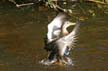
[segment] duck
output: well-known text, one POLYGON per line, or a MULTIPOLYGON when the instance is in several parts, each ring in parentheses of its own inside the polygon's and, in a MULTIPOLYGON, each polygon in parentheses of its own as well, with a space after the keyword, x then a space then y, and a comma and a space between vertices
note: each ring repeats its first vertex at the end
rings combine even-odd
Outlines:
POLYGON ((47 59, 41 61, 41 63, 45 64, 46 65, 50 65, 57 62, 64 64, 70 64, 68 65, 72 64, 72 61, 70 57, 69 59, 69 53, 76 40, 77 33, 79 28, 79 23, 74 23, 69 21, 68 18, 69 16, 67 14, 63 13, 59 13, 51 22, 52 23, 49 23, 47 27, 48 29, 47 35, 45 41, 45 48, 49 53, 47 59), (71 32, 69 33, 67 29, 70 25, 71 26, 73 25, 75 26, 71 32))

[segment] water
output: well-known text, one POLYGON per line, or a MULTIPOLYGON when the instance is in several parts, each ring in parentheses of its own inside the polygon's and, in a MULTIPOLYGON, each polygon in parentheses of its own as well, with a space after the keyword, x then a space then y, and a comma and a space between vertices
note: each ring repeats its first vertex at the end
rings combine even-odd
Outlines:
POLYGON ((42 10, 44 10, 40 8, 41 11, 36 11, 38 10, 30 7, 15 9, 17 8, 4 8, 0 7, 0 71, 108 71, 108 44, 107 46, 108 40, 108 27, 107 23, 108 21, 108 17, 104 15, 105 16, 96 17, 85 22, 83 23, 86 23, 82 25, 80 29, 80 34, 78 35, 79 37, 77 43, 75 47, 71 52, 71 53, 70 57, 72 58, 74 65, 75 66, 61 66, 55 65, 47 66, 40 64, 39 65, 39 61, 46 57, 47 57, 47 52, 43 49, 44 43, 43 44, 43 39, 47 31, 47 25, 56 15, 56 13, 52 11, 48 11, 46 8, 43 12, 42 10))

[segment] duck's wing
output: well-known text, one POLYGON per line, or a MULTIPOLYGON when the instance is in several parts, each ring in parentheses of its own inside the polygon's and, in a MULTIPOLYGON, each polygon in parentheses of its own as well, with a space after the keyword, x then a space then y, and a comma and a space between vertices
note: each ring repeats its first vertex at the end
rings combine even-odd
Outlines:
POLYGON ((56 41, 56 42, 58 45, 62 43, 63 45, 64 43, 64 45, 69 47, 74 46, 74 45, 77 40, 77 36, 79 29, 80 23, 77 23, 73 29, 68 35, 61 38, 56 41))
POLYGON ((47 29, 48 27, 47 37, 49 42, 51 42, 56 39, 59 38, 59 37, 61 33, 61 28, 64 23, 64 20, 62 20, 66 17, 64 13, 60 13, 51 21, 52 22, 48 24, 47 29))

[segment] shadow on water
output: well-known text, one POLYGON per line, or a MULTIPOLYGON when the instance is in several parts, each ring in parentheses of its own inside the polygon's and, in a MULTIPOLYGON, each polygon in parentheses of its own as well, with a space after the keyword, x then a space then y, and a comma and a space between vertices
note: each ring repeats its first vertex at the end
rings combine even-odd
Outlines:
POLYGON ((50 66, 46 66, 39 64, 39 61, 47 56, 47 52, 43 49, 44 44, 43 43, 43 38, 47 31, 47 24, 52 20, 55 15, 56 14, 51 11, 47 11, 47 9, 46 8, 46 12, 38 11, 33 8, 29 8, 28 6, 25 10, 24 8, 20 9, 13 8, 7 9, 1 7, 0 10, 1 10, 0 13, 0 71, 106 71, 108 70, 107 65, 108 67, 108 44, 107 46, 108 40, 108 27, 107 22, 108 17, 107 16, 97 17, 97 18, 86 21, 86 24, 82 25, 81 28, 78 41, 77 44, 71 53, 71 58, 72 58, 75 65, 73 66, 54 66, 56 65, 50 66))

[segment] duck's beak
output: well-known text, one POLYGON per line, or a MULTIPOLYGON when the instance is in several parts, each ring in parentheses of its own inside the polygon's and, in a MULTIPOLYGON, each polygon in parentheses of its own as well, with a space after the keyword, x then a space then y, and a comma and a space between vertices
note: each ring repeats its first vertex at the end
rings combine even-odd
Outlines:
POLYGON ((77 24, 74 22, 73 22, 68 21, 68 25, 70 26, 75 25, 77 24))
POLYGON ((65 26, 67 29, 67 27, 76 25, 76 23, 75 22, 71 22, 69 20, 65 26))

